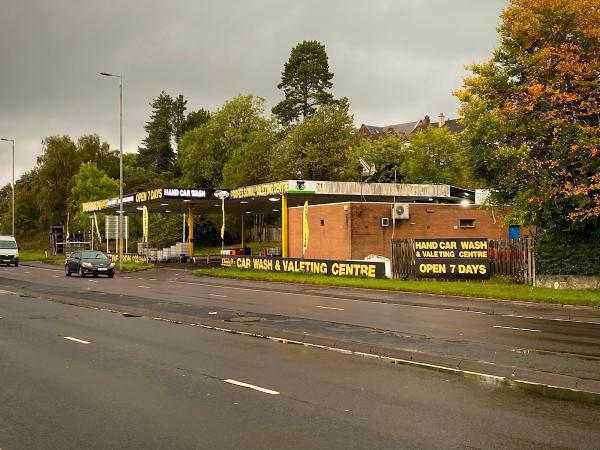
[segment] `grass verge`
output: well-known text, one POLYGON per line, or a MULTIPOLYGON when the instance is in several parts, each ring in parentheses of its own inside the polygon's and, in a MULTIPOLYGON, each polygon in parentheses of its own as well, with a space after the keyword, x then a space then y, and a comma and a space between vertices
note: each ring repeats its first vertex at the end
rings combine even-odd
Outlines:
POLYGON ((414 292, 472 297, 513 300, 530 302, 585 306, 600 307, 600 289, 564 289, 558 290, 549 288, 533 287, 511 283, 504 279, 494 279, 487 281, 424 281, 356 278, 342 278, 309 274, 263 272, 261 271, 224 268, 209 268, 195 271, 193 275, 200 276, 242 279, 275 282, 283 282, 341 287, 347 287, 414 292))

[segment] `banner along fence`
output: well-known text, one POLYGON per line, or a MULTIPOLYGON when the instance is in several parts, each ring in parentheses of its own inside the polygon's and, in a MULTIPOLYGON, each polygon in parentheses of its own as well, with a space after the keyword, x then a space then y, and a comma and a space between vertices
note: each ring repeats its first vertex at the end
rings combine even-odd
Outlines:
MULTIPOLYGON (((490 262, 490 274, 510 276, 520 283, 531 285, 535 285, 536 264, 534 256, 534 245, 531 237, 513 240, 488 240, 488 254, 490 262)), ((407 278, 412 279, 416 278, 415 249, 415 240, 411 239, 392 240, 392 255, 391 262, 393 278, 407 278)))

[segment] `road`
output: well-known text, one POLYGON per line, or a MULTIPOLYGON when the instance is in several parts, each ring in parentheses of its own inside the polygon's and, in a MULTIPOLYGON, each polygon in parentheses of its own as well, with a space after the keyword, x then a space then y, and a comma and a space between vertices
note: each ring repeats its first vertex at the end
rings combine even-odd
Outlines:
POLYGON ((396 302, 386 303, 311 294, 305 291, 293 292, 274 291, 257 287, 242 287, 238 284, 216 285, 209 280, 203 281, 176 270, 155 271, 118 277, 113 280, 89 278, 65 277, 59 268, 35 267, 10 268, 10 277, 18 280, 39 282, 44 284, 116 295, 127 295, 174 302, 181 304, 223 307, 233 311, 271 314, 322 321, 329 321, 403 333, 408 335, 456 341, 456 340, 594 357, 600 357, 600 312, 593 317, 576 320, 560 319, 565 314, 547 318, 529 317, 530 306, 513 307, 509 314, 487 314, 479 311, 419 306, 404 303, 402 299, 414 297, 414 294, 395 293, 396 302))
MULTIPOLYGON (((311 449, 484 448, 596 448, 600 438, 600 409, 592 405, 546 399, 433 371, 392 364, 295 345, 288 345, 139 317, 134 317, 20 296, 3 289, 0 295, 0 447, 4 450, 32 449, 111 448, 311 449)), ((86 284, 90 281, 60 279, 60 283, 86 284)))

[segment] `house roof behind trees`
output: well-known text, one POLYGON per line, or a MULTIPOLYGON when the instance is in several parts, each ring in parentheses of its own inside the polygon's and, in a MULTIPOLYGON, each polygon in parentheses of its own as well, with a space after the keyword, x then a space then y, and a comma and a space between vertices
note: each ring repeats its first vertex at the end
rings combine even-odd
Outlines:
POLYGON ((364 136, 371 137, 377 137, 385 135, 387 133, 394 133, 401 137, 408 138, 410 134, 420 129, 424 129, 430 126, 435 127, 447 127, 451 132, 456 133, 460 132, 465 128, 458 123, 458 119, 454 119, 446 120, 444 115, 440 114, 438 122, 431 122, 430 117, 427 115, 417 121, 384 126, 379 126, 363 124, 359 129, 359 133, 364 136))

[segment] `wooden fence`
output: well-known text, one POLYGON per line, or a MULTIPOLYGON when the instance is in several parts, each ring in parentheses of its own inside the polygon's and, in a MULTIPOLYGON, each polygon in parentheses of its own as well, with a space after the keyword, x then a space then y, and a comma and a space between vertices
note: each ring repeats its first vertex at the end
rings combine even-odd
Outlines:
MULTIPOLYGON (((536 265, 534 254, 534 245, 531 237, 513 240, 490 240, 488 244, 488 253, 490 260, 490 269, 491 275, 501 275, 513 277, 517 282, 529 285, 535 285, 536 265)), ((393 278, 410 279, 415 278, 415 258, 414 241, 410 239, 392 240, 392 255, 391 262, 393 278)))

